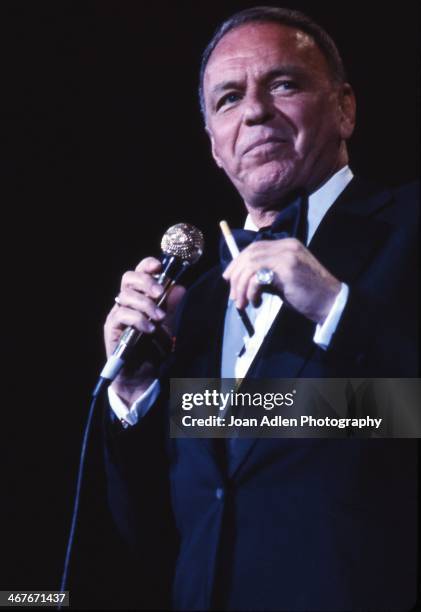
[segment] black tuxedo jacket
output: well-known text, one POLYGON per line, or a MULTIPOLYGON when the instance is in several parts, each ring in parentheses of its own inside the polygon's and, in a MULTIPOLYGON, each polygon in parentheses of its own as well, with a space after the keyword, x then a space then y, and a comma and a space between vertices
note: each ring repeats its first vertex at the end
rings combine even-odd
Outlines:
MULTIPOLYGON (((416 442, 408 440, 319 439, 270 439, 248 440, 228 470, 221 466, 210 439, 168 439, 166 391, 168 377, 216 377, 220 376, 221 342, 228 289, 218 267, 199 280, 187 293, 179 313, 176 351, 163 376, 161 398, 137 427, 117 435, 108 428, 106 450, 110 503, 120 529, 132 546, 147 552, 148 583, 153 584, 154 569, 160 570, 162 594, 165 581, 172 580, 172 601, 175 609, 308 610, 404 609, 412 606, 416 597, 416 442)), ((416 186, 380 191, 354 179, 328 212, 308 248, 335 276, 349 285, 351 294, 328 352, 320 349, 313 342, 314 324, 284 305, 249 370, 248 377, 354 377, 418 376, 416 279, 418 227, 416 186)))

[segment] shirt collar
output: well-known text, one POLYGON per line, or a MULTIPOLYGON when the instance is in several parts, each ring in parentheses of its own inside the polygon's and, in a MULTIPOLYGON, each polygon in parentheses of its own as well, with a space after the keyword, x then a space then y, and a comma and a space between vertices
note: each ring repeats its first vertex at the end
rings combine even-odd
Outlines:
MULTIPOLYGON (((335 201, 353 178, 353 173, 347 164, 338 171, 318 189, 309 195, 308 204, 308 235, 307 244, 309 243, 326 213, 335 201)), ((259 229, 253 222, 249 214, 246 219, 244 229, 255 231, 259 229)))

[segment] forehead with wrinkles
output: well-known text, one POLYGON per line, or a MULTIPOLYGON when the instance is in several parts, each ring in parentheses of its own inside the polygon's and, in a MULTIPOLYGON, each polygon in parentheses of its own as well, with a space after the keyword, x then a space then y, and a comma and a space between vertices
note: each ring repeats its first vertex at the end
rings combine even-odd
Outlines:
POLYGON ((260 70, 276 68, 293 64, 324 75, 329 79, 329 70, 327 62, 323 54, 311 36, 306 33, 292 27, 271 23, 248 23, 229 31, 218 43, 211 55, 205 70, 204 79, 205 93, 209 93, 209 89, 213 87, 217 81, 223 79, 225 72, 240 70, 244 68, 260 70))

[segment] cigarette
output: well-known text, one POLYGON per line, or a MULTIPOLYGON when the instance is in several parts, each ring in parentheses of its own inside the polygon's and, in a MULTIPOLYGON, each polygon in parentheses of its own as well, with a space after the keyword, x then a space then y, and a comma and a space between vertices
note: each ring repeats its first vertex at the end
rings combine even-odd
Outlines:
POLYGON ((239 254, 239 250, 236 243, 228 224, 224 219, 219 224, 228 248, 233 259, 239 254))

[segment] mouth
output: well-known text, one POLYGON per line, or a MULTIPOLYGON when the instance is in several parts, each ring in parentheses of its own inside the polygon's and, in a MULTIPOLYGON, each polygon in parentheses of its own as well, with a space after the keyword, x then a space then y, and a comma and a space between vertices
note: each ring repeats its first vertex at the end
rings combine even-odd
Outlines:
POLYGON ((251 144, 244 150, 243 155, 250 153, 262 153, 269 152, 274 149, 278 148, 281 145, 285 144, 286 141, 280 138, 267 138, 258 140, 251 144))

